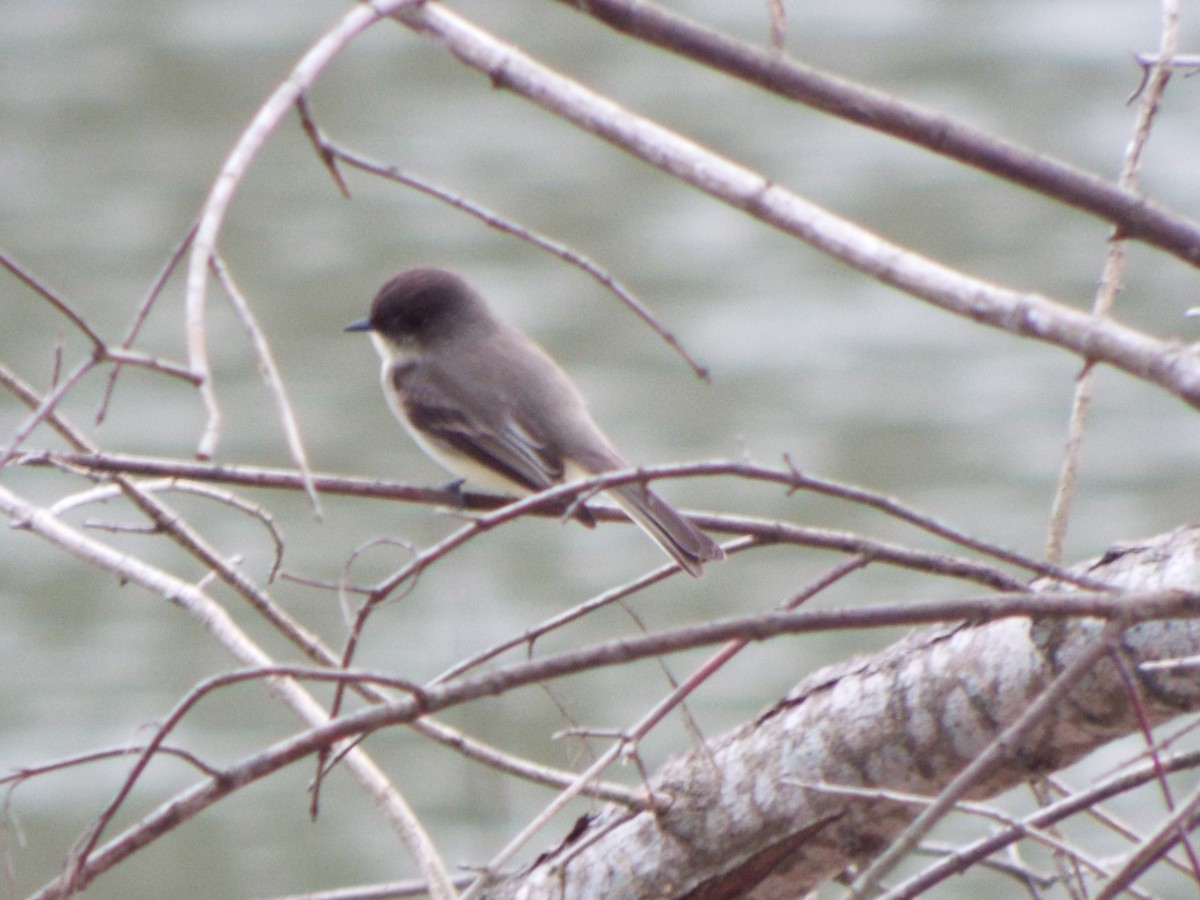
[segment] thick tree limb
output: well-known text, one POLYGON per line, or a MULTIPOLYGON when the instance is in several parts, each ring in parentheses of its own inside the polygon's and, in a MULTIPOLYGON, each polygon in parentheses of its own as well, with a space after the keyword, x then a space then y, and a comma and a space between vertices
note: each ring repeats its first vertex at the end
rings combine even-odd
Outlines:
MULTIPOLYGON (((675 799, 666 812, 635 814, 613 807, 576 826, 569 839, 537 861, 529 870, 493 888, 493 896, 584 897, 613 896, 794 898, 870 861, 888 847, 919 811, 910 804, 878 798, 857 798, 800 786, 814 784, 847 785, 934 796, 993 743, 1072 662, 1091 651, 1104 624, 1098 620, 1046 621, 1008 619, 975 627, 939 628, 917 633, 881 653, 818 671, 756 720, 666 765, 650 787, 675 799)), ((1109 741, 1139 729, 1134 704, 1117 665, 1104 658, 1047 720, 1004 754, 1004 764, 987 773, 968 796, 990 797, 1037 775, 1061 769, 1109 741)), ((1200 587, 1200 528, 1186 528, 1107 555, 1076 570, 1130 589, 1200 587)), ((1145 622, 1125 630, 1116 649, 1132 664, 1195 655, 1200 649, 1200 620, 1145 622)), ((1200 686, 1186 669, 1137 673, 1142 710, 1153 725, 1200 707, 1200 686)))

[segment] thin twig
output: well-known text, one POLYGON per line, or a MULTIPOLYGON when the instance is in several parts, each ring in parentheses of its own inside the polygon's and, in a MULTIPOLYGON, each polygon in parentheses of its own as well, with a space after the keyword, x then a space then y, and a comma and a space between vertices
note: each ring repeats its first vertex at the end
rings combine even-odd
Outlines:
POLYGON ((43 422, 52 417, 57 406, 64 396, 82 380, 94 367, 96 363, 93 357, 84 360, 63 379, 59 381, 49 393, 44 396, 26 419, 14 433, 9 445, 0 454, 0 468, 6 466, 13 458, 16 452, 33 431, 43 422))
MULTIPOLYGON (((953 811, 966 815, 984 818, 1004 826, 1008 832, 1016 834, 1021 839, 1030 839, 1047 847, 1078 859, 1093 872, 1107 875, 1107 870, 1100 861, 1092 859, 1043 827, 1038 827, 1030 823, 1029 819, 1020 820, 996 807, 968 801, 960 800, 954 804, 953 811)), ((888 789, 787 779, 787 783, 803 789, 876 802, 898 803, 924 807, 930 806, 937 798, 888 789)))
POLYGON ((1113 900, 1127 890, 1132 882, 1154 862, 1163 856, 1193 828, 1200 813, 1200 790, 1194 790, 1192 794, 1145 838, 1140 845, 1094 896, 1096 900, 1113 900))
MULTIPOLYGON (((206 627, 220 645, 245 665, 260 667, 273 665, 273 660, 239 628, 222 607, 200 589, 166 572, 92 538, 64 523, 44 509, 28 502, 0 484, 0 511, 6 514, 14 526, 30 530, 74 557, 137 584, 185 609, 206 627)), ((359 782, 381 806, 394 826, 404 832, 403 837, 416 855, 424 873, 437 866, 445 873, 433 844, 403 800, 372 761, 359 749, 348 762, 349 768, 359 782)), ((301 686, 288 679, 268 680, 268 687, 275 696, 283 701, 307 724, 314 725, 328 721, 325 711, 301 686)), ((83 885, 96 874, 97 867, 82 859, 65 874, 54 893, 62 886, 83 885)), ((180 820, 168 817, 156 826, 162 829, 172 828, 180 820)), ((445 889, 439 896, 446 898, 454 897, 453 889, 445 889)), ((124 843, 123 856, 137 848, 124 843)), ((448 884, 448 875, 440 883, 448 884)))
POLYGON ((300 471, 309 500, 318 519, 322 516, 320 501, 312 480, 312 476, 299 427, 269 342, 254 316, 249 304, 238 287, 229 269, 218 255, 211 256, 211 265, 234 310, 250 338, 260 363, 260 371, 265 383, 275 400, 277 414, 282 426, 291 457, 300 471))
POLYGON ((786 52, 787 18, 783 0, 767 0, 767 5, 770 28, 768 47, 774 52, 780 54, 786 52))
MULTIPOLYGON (((608 590, 586 601, 528 628, 522 633, 498 642, 470 657, 465 658, 434 678, 429 684, 436 685, 456 677, 518 646, 527 645, 531 649, 539 638, 583 617, 598 609, 640 592, 674 573, 677 569, 668 563, 640 576, 631 581, 608 590)), ((728 559, 741 551, 757 545, 757 541, 752 538, 741 538, 721 545, 728 559)))
MULTIPOLYGON (((1052 805, 1041 808, 1027 816, 1018 824, 959 848, 953 858, 939 861, 901 884, 893 887, 881 900, 911 900, 924 895, 938 883, 958 874, 975 862, 993 854, 1023 838, 1028 828, 1046 828, 1080 812, 1091 813, 1105 800, 1133 790, 1158 777, 1155 767, 1148 763, 1133 771, 1120 774, 1096 783, 1084 790, 1072 792, 1052 805)), ((1163 760, 1163 766, 1169 772, 1193 770, 1200 765, 1200 750, 1163 760)))
MULTIPOLYGON (((275 603, 268 593, 262 590, 235 565, 228 562, 180 517, 150 494, 139 489, 136 483, 117 470, 111 476, 129 500, 147 516, 155 525, 198 560, 217 574, 282 634, 290 640, 314 661, 327 663, 331 660, 321 642, 275 603)), ((71 446, 87 455, 97 455, 97 448, 76 428, 52 411, 46 420, 71 446)), ((34 390, 0 364, 0 382, 28 406, 35 407, 44 402, 34 390)), ((166 470, 162 475, 172 478, 172 473, 166 470)))
MULTIPOLYGON (((226 612, 200 589, 77 532, 56 517, 23 501, 0 485, 0 501, 7 499, 14 526, 37 529, 41 535, 84 561, 116 573, 184 607, 208 628, 227 651, 244 663, 262 666, 272 662, 236 625, 226 612)), ((221 557, 184 521, 123 475, 114 475, 130 500, 193 555, 205 562, 278 629, 313 658, 324 663, 333 659, 327 650, 231 563, 221 557)), ((347 764, 358 782, 376 802, 415 857, 425 876, 435 883, 434 894, 450 899, 454 892, 437 886, 447 883, 445 868, 426 832, 405 801, 367 755, 357 750, 347 764)), ((324 721, 326 713, 304 690, 289 681, 271 682, 272 691, 306 722, 324 721)), ((47 418, 71 445, 84 452, 96 452, 87 440, 53 412, 47 418)), ((35 392, 0 365, 0 381, 30 406, 40 402, 35 392)))
POLYGON ((95 362, 112 361, 122 365, 133 365, 159 372, 196 384, 200 381, 187 367, 123 348, 110 346, 100 337, 74 308, 50 288, 0 251, 0 263, 25 284, 49 302, 73 324, 93 344, 92 354, 95 362))
MULTIPOLYGON (((601 666, 622 664, 638 659, 742 636, 762 639, 784 622, 791 631, 819 623, 825 629, 847 613, 861 618, 862 610, 774 614, 720 623, 707 623, 650 636, 612 642, 507 667, 423 692, 420 703, 410 698, 375 707, 320 725, 264 751, 244 766, 226 768, 224 780, 198 786, 151 814, 139 828, 158 829, 164 821, 176 822, 195 814, 230 792, 332 743, 475 699, 494 696, 519 687, 601 666)), ((1112 615, 1119 630, 1135 621, 1195 614, 1198 598, 1167 589, 1146 594, 1122 595, 1115 604, 1111 595, 1062 594, 1039 598, 1043 603, 1035 605, 1027 595, 1004 598, 990 597, 973 605, 974 615, 986 620, 1012 614, 1067 618, 1085 614, 1112 615), (1083 613, 1084 599, 1090 608, 1083 613)), ((22 524, 47 535, 56 535, 58 527, 22 503, 10 504, 13 495, 0 484, 0 509, 22 524)), ((961 604, 896 605, 888 617, 866 616, 880 625, 885 617, 894 625, 905 619, 911 624, 922 621, 922 605, 928 616, 936 606, 955 607, 961 619, 961 604)), ((105 555, 106 564, 140 582, 150 570, 121 553, 105 555)), ((106 848, 100 848, 88 873, 94 875, 95 866, 111 866, 116 860, 112 854, 128 853, 131 837, 118 837, 106 848)), ((1042 702, 1052 703, 1061 679, 1029 709, 1034 714, 1042 702)), ((171 579, 183 595, 192 595, 193 587, 171 579)), ((87 538, 78 534, 71 542, 72 548, 87 538)), ((1074 663, 1064 671, 1063 679, 1074 673, 1074 663)), ((156 590, 162 586, 153 581, 146 585, 156 590)))
MULTIPOLYGON (((1144 741, 1147 745, 1149 760, 1158 773, 1157 783, 1167 810, 1173 813, 1177 811, 1178 807, 1152 734, 1153 726, 1147 710, 1142 682, 1135 677, 1128 656, 1122 648, 1115 647, 1112 654, 1112 660, 1125 685, 1129 695, 1131 708, 1138 721, 1144 741)), ((1200 885, 1200 861, 1189 835, 1189 829, 1183 828, 1178 837, 1191 867, 1191 873, 1195 882, 1200 885)))
MULTIPOLYGON (((1092 359, 1088 358, 1076 383, 1069 422, 1066 446, 1050 515, 1046 551, 1046 559, 1055 565, 1061 562, 1078 475, 1088 416, 1095 385, 1095 373, 1092 359)), ((1164 0, 1162 30, 1158 59, 1150 69, 1134 126, 1134 134, 1127 147, 1117 184, 1122 190, 1134 193, 1139 191, 1141 164, 1154 119, 1160 107, 1172 70, 1170 62, 1178 48, 1179 28, 1177 0, 1164 0)), ((1092 306, 1092 314, 1099 319, 1109 317, 1122 286, 1126 255, 1124 233, 1119 225, 1114 231, 1109 242, 1103 271, 1092 306)))
MULTIPOLYGON (((686 362, 696 376, 707 383, 712 383, 709 371, 690 354, 671 330, 640 300, 626 287, 597 263, 581 253, 550 237, 513 222, 494 211, 421 177, 373 160, 331 142, 314 123, 302 116, 306 132, 327 167, 340 160, 353 167, 399 183, 442 201, 478 219, 494 229, 521 239, 581 269, 614 295, 648 326, 686 362)), ((337 184, 344 184, 337 169, 333 167, 337 184)))
MULTIPOLYGON (((15 784, 43 775, 78 767, 96 762, 102 762, 129 756, 140 755, 145 751, 145 745, 132 745, 92 751, 61 759, 39 764, 20 767, 0 776, 0 785, 15 784)), ((219 777, 220 770, 208 764, 191 752, 181 748, 160 744, 156 752, 183 760, 191 767, 209 777, 219 777)))
MULTIPOLYGON (((190 244, 195 234, 196 228, 194 223, 167 260, 152 283, 146 295, 136 311, 129 329, 121 344, 121 349, 129 350, 149 315, 150 311, 190 244)), ((97 426, 104 421, 107 411, 122 366, 119 362, 112 370, 95 419, 97 426)))
POLYGON ((138 759, 113 798, 105 807, 71 854, 72 867, 76 873, 95 849, 102 835, 167 737, 198 702, 212 692, 249 681, 284 678, 307 680, 343 682, 349 680, 385 685, 399 689, 419 700, 421 693, 420 687, 410 682, 388 675, 377 675, 372 673, 290 666, 270 665, 205 678, 191 688, 156 728, 153 737, 140 753, 138 759))
MULTIPOLYGON (((207 350, 205 311, 209 265, 217 253, 217 243, 227 210, 244 176, 268 138, 291 109, 295 102, 352 40, 383 17, 421 0, 376 0, 372 3, 353 5, 332 28, 316 41, 262 105, 225 160, 211 188, 200 215, 189 261, 186 286, 187 343, 191 369, 200 379, 200 391, 208 416, 196 453, 199 459, 210 459, 220 438, 221 414, 213 385, 207 350)), ((448 890, 448 881, 434 873, 448 890)))
MULTIPOLYGON (((262 524, 269 534, 273 547, 273 559, 266 578, 267 584, 274 581, 281 565, 284 551, 284 540, 272 514, 260 505, 243 499, 230 492, 203 483, 172 478, 155 481, 140 481, 137 488, 148 493, 178 491, 208 498, 251 516, 262 524)), ((125 489, 119 483, 100 486, 59 499, 49 510, 57 517, 70 510, 87 504, 104 501, 114 496, 124 495, 125 489)))
MULTIPOLYGON (((598 777, 608 765, 633 748, 673 709, 746 646, 748 638, 735 638, 720 648, 714 656, 704 662, 687 678, 658 702, 631 727, 620 734, 619 739, 580 775, 576 784, 565 790, 495 855, 484 868, 475 884, 463 894, 462 900, 474 900, 480 896, 503 865, 581 790, 583 785, 598 777)), ((867 564, 868 558, 859 556, 832 569, 783 605, 783 610, 791 610, 845 576, 867 564)))
POLYGON ((94 352, 102 355, 107 347, 106 343, 99 335, 74 308, 59 297, 59 295, 0 250, 0 264, 27 286, 46 300, 61 314, 71 322, 93 345, 94 352))

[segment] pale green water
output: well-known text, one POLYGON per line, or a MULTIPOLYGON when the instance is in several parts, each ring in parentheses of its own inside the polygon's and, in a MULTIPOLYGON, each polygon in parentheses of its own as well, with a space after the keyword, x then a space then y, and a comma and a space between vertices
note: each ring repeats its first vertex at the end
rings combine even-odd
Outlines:
MULTIPOLYGON (((1064 354, 969 325, 873 283, 503 94, 405 30, 387 25, 366 36, 312 96, 323 126, 350 146, 443 183, 602 262, 649 303, 714 375, 708 389, 586 276, 430 200, 351 174, 352 202, 339 196, 292 123, 275 137, 235 204, 221 245, 273 342, 317 469, 442 483, 446 477, 408 445, 378 397, 375 358, 363 340, 340 333, 392 271, 420 261, 455 265, 568 365, 616 441, 639 463, 739 455, 774 464, 787 451, 804 469, 890 492, 978 534, 1035 554, 1042 542, 1076 362, 1064 354)), ((212 174, 259 102, 343 4, 59 2, 0 2, 0 246, 65 294, 104 335, 120 335, 156 271, 195 215, 212 174)), ((553 63, 839 212, 966 270, 1084 304, 1102 265, 1106 227, 977 175, 626 43, 553 4, 489 2, 460 7, 553 63)), ((813 2, 792 9, 791 50, 799 57, 979 124, 1107 175, 1116 170, 1133 115, 1123 102, 1137 80, 1128 53, 1157 45, 1154 5, 1061 2, 947 4, 906 2, 880 9, 813 2)), ((195 680, 230 666, 194 624, 160 601, 68 561, 27 535, 2 533, 0 554, 0 771, 143 736, 195 680)), ((292 770, 189 825, 97 883, 87 896, 243 897, 401 877, 411 872, 391 835, 352 787, 336 782, 317 825, 306 822, 305 769, 292 770)), ((423 579, 414 597, 379 614, 359 661, 419 678, 658 562, 655 549, 632 529, 580 530, 537 521, 501 532, 423 579)), ((1195 519, 1198 424, 1194 411, 1120 375, 1103 375, 1068 557, 1195 519)), ((392 732, 369 745, 433 827, 451 862, 480 863, 550 795, 495 785, 474 767, 392 732)), ((287 536, 290 570, 332 580, 353 548, 381 532, 428 544, 451 526, 425 510, 330 501, 321 524, 296 500, 261 494, 287 536)), ((17 896, 42 883, 125 771, 116 764, 27 783, 11 801, 28 846, 12 853, 17 896)), ((715 568, 702 583, 670 584, 641 607, 653 624, 771 607, 830 562, 828 557, 777 549, 715 568)), ((767 706, 809 669, 885 639, 854 634, 841 645, 797 640, 761 647, 699 695, 694 712, 711 735, 767 706)), ((220 459, 287 464, 248 343, 214 290, 209 331, 227 423, 220 459)), ((201 408, 187 389, 127 372, 99 441, 117 450, 188 457, 197 442, 201 408)), ((1196 82, 1177 81, 1150 152, 1147 187, 1174 208, 1200 215, 1195 158, 1196 82)), ((1155 252, 1134 250, 1121 309, 1136 325, 1194 340, 1179 310, 1200 303, 1197 273, 1155 252)), ((294 729, 291 719, 248 688, 238 704, 202 706, 178 739, 224 763, 294 729)), ((540 738, 564 724, 541 693, 531 691, 449 717, 479 735, 562 766, 579 763, 572 749, 540 738)), ((823 502, 737 484, 666 486, 679 502, 897 535, 894 526, 823 502)), ((0 359, 42 386, 62 322, 6 275, 0 278, 0 359)), ((637 685, 612 674, 561 688, 575 717, 596 727, 628 723, 648 704, 637 685)), ((179 500, 219 547, 243 551, 261 578, 268 548, 261 529, 179 500)), ((173 283, 150 321, 142 347, 182 359, 180 282, 173 283)), ((681 4, 751 40, 766 35, 762 4, 681 4)), ((280 602, 336 640, 340 618, 324 593, 278 585, 280 602)), ((6 470, 4 483, 42 502, 58 498, 45 474, 6 470)), ((152 771, 139 810, 192 775, 165 762, 152 771)), ((848 602, 890 598, 891 573, 873 572, 841 596, 848 602)), ((95 377, 65 407, 87 425, 103 380, 95 377)), ((647 748, 651 765, 687 741, 672 727, 647 748)), ((0 444, 22 416, 7 394, 0 402, 0 444)), ((389 571, 401 555, 375 551, 360 576, 389 571)), ((130 545, 166 564, 174 555, 135 541, 130 545)), ((68 365, 84 349, 68 331, 68 365)))

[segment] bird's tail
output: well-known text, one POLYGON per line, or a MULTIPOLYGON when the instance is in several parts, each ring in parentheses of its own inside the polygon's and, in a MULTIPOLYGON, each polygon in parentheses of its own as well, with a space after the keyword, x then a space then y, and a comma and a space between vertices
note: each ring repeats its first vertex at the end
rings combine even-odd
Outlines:
POLYGON ((701 576, 703 563, 723 559, 725 554, 719 545, 689 522, 665 501, 644 485, 635 483, 612 488, 608 493, 624 512, 688 573, 697 578, 701 576))

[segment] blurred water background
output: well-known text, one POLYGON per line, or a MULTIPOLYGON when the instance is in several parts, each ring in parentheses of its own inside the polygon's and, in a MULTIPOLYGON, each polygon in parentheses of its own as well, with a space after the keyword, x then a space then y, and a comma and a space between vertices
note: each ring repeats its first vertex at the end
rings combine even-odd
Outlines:
MULTIPOLYGON (((352 200, 339 196, 293 120, 274 136, 235 201, 220 245, 272 341, 316 469, 440 485, 447 477, 408 443, 379 398, 375 356, 361 337, 341 334, 387 276, 407 265, 433 262, 462 270, 569 368, 615 441, 638 463, 739 456, 777 465, 785 452, 804 470, 891 493, 968 531, 1034 555, 1042 548, 1077 361, 1064 353, 966 323, 867 279, 508 95, 410 31, 385 23, 364 36, 333 66, 310 97, 321 125, 344 144, 442 184, 595 258, 643 298, 713 374, 707 387, 587 275, 425 197, 351 172, 352 200)), ((121 336, 152 279, 194 218, 220 162, 261 101, 345 4, 327 2, 0 0, 0 246, 60 292, 107 338, 121 336)), ((619 37, 552 3, 477 1, 454 6, 553 65, 842 214, 960 269, 1082 306, 1089 303, 1104 257, 1108 227, 962 167, 782 101, 619 37)), ((1130 54, 1158 46, 1157 6, 1116 1, 810 3, 789 4, 788 48, 797 58, 894 93, 1109 177, 1116 175, 1135 112, 1125 102, 1140 78, 1130 54)), ((162 601, 67 560, 28 534, 0 535, 0 771, 140 738, 196 680, 231 664, 195 624, 162 601)), ((88 890, 93 898, 254 896, 403 877, 412 870, 391 833, 342 775, 334 776, 319 822, 308 823, 305 767, 268 780, 156 844, 88 890)), ((658 551, 633 528, 580 529, 537 520, 500 531, 424 577, 412 595, 377 615, 359 662, 417 679, 660 562, 658 551)), ((1162 531, 1195 518, 1200 418, 1158 390, 1108 371, 1101 373, 1066 558, 1101 553, 1112 541, 1162 531)), ((424 816, 453 864, 483 863, 550 795, 502 782, 399 731, 368 743, 424 816)), ((41 778, 11 795, 1 843, 17 897, 46 880, 126 771, 123 762, 41 778)), ((287 539, 286 570, 335 581, 352 550, 382 533, 423 546, 452 529, 454 520, 418 507, 326 500, 326 518, 316 522, 301 497, 248 493, 270 507, 287 539)), ((651 626, 770 608, 834 562, 832 555, 776 547, 716 567, 698 584, 676 578, 637 606, 651 626)), ((757 646, 698 694, 693 708, 705 733, 716 734, 756 713, 816 666, 888 643, 895 634, 851 634, 757 646)), ((244 332, 213 288, 208 331, 226 426, 218 460, 288 465, 280 431, 244 332)), ((197 442, 203 409, 186 386, 127 370, 97 440, 112 450, 188 458, 197 442)), ((921 541, 899 525, 846 505, 744 483, 684 481, 662 488, 677 502, 921 541)), ((1118 314, 1141 328, 1194 341, 1200 328, 1180 315, 1200 300, 1198 273, 1156 251, 1133 246, 1118 314)), ((87 349, 46 303, 7 276, 0 277, 0 357, 38 387, 47 384, 60 334, 68 367, 87 349)), ((1147 192, 1184 214, 1200 215, 1196 154, 1197 82, 1175 80, 1147 154, 1147 192)), ((295 723, 252 686, 200 706, 177 738, 219 764, 293 731, 295 723)), ((579 746, 544 737, 567 724, 545 693, 531 690, 446 717, 475 734, 561 766, 580 765, 579 746)), ((663 688, 650 666, 566 681, 555 693, 580 723, 613 727, 631 722, 663 688)), ((263 529, 199 499, 172 500, 260 579, 270 562, 263 529)), ((873 569, 818 602, 849 603, 962 594, 963 587, 873 569)), ((766 42, 766 4, 705 1, 678 8, 750 41, 766 42)), ((139 347, 184 359, 181 278, 156 306, 139 347)), ((340 611, 327 593, 281 582, 278 601, 337 643, 340 611)), ((562 647, 629 628, 617 613, 592 619, 538 649, 562 647)), ((95 375, 68 399, 64 411, 89 428, 105 378, 95 375)), ((398 547, 372 548, 353 570, 361 582, 387 573, 406 557, 398 547)), ((8 469, 4 481, 42 503, 57 499, 55 478, 8 469)), ((141 800, 194 779, 183 764, 152 767, 141 800)), ((646 745, 649 766, 688 743, 682 726, 668 726, 646 745)), ((0 444, 25 414, 1 395, 0 444)), ((286 651, 234 603, 247 627, 274 652, 286 651)), ((177 559, 150 539, 129 541, 152 559, 177 559)), ((1200 38, 1195 19, 1185 20, 1184 50, 1200 38)), ((40 432, 30 446, 58 446, 40 432)))

